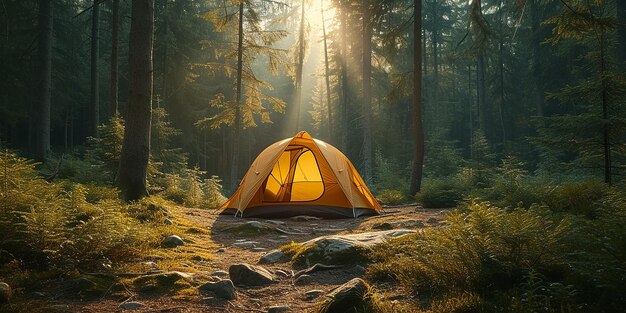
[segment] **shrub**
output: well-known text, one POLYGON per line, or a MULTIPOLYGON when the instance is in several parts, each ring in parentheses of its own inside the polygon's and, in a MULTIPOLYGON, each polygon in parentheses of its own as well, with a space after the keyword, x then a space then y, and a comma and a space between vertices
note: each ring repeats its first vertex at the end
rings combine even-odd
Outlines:
POLYGON ((385 189, 380 192, 380 194, 376 197, 382 204, 391 205, 397 205, 406 203, 408 199, 406 195, 400 191, 396 190, 385 189))
POLYGON ((117 190, 101 186, 90 191, 90 187, 79 184, 71 185, 67 191, 63 183, 49 183, 37 175, 35 164, 7 150, 0 154, 0 222, 0 250, 4 250, 28 266, 70 269, 78 266, 89 267, 99 260, 106 259, 114 262, 141 253, 143 249, 155 245, 159 237, 159 227, 141 227, 138 221, 127 213, 127 206, 116 198, 117 190))
POLYGON ((617 311, 625 305, 623 281, 626 277, 626 234, 622 231, 626 214, 616 213, 591 221, 572 215, 555 214, 545 207, 533 206, 529 209, 517 209, 507 212, 484 202, 471 202, 465 207, 447 215, 448 227, 425 229, 421 232, 395 239, 378 247, 371 256, 377 261, 368 269, 370 277, 395 279, 404 287, 421 297, 433 312, 446 312, 445 306, 456 307, 454 298, 464 294, 472 296, 458 303, 467 303, 458 307, 481 307, 480 311, 536 312, 535 307, 544 312, 605 311, 617 311))
POLYGON ((465 187, 458 181, 453 179, 436 179, 434 180, 428 180, 424 182, 420 191, 415 196, 416 201, 420 203, 425 207, 434 208, 447 208, 456 206, 458 202, 462 200, 467 192, 465 187))

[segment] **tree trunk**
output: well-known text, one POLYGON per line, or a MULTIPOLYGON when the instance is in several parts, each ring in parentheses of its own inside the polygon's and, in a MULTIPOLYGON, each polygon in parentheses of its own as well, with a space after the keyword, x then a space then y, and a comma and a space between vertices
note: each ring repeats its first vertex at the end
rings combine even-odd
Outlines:
POLYGON ((237 181, 240 150, 239 144, 240 140, 241 124, 241 109, 242 87, 243 56, 243 23, 244 1, 241 1, 239 5, 239 15, 238 44, 237 72, 235 113, 234 120, 234 133, 232 142, 233 146, 233 151, 230 176, 231 190, 234 191, 237 186, 237 181))
POLYGON ((618 25, 617 23, 618 42, 619 60, 621 63, 623 69, 626 70, 626 1, 622 0, 616 0, 617 14, 617 19, 618 25))
POLYGON ((148 194, 147 190, 146 177, 150 151, 151 107, 153 75, 153 57, 152 53, 153 43, 154 15, 154 0, 132 0, 131 25, 129 43, 129 85, 128 108, 122 149, 117 179, 117 184, 121 189, 126 200, 137 200, 148 194))
POLYGON ((608 113, 609 108, 608 89, 606 78, 606 45, 605 35, 604 31, 601 31, 598 40, 600 51, 600 75, 602 91, 602 96, 603 128, 604 171, 604 182, 610 185, 612 184, 611 150, 610 135, 610 127, 608 113))
POLYGON ((109 96, 110 106, 110 114, 115 116, 118 112, 118 88, 118 54, 119 32, 119 0, 112 0, 112 4, 111 41, 111 62, 110 85, 110 92, 109 96))
POLYGON ((485 78, 485 68, 484 55, 481 53, 478 58, 477 65, 477 90, 478 108, 477 108, 479 119, 479 129, 483 130, 484 133, 487 134, 487 128, 488 124, 487 117, 486 99, 485 95, 486 93, 485 78))
POLYGON ((441 118, 441 113, 442 111, 439 105, 439 70, 438 47, 438 37, 439 33, 438 26, 438 20, 439 16, 438 9, 438 0, 433 1, 433 14, 432 41, 433 65, 433 85, 432 90, 434 111, 438 113, 436 118, 441 118))
POLYGON ((92 14, 91 51, 91 80, 90 103, 90 122, 89 135, 95 137, 97 134, 97 130, 99 123, 99 83, 98 68, 99 46, 99 0, 93 0, 92 14))
POLYGON ((348 143, 348 99, 350 91, 349 92, 347 62, 348 55, 347 38, 347 33, 348 29, 347 24, 347 9, 343 6, 340 10, 341 28, 341 41, 340 45, 341 55, 340 61, 341 73, 341 118, 340 122, 341 136, 341 149, 347 153, 348 143))
POLYGON ((422 77, 422 67, 421 58, 422 54, 421 47, 421 23, 422 7, 421 0, 414 0, 414 47, 413 64, 414 68, 413 75, 413 110, 412 114, 413 124, 413 135, 415 143, 415 153, 411 178, 410 189, 410 193, 414 194, 420 191, 422 178, 424 155, 424 137, 422 121, 421 89, 422 77))
POLYGON ((329 73, 329 67, 328 52, 326 30, 325 26, 324 11, 324 4, 323 0, 321 2, 321 15, 322 21, 323 39, 324 51, 325 73, 325 81, 327 104, 328 138, 331 143, 334 143, 333 136, 334 132, 333 131, 332 109, 331 98, 330 84, 329 73))
POLYGON ((298 53, 298 58, 296 66, 296 75, 294 104, 296 108, 295 132, 300 131, 299 127, 301 107, 302 87, 303 70, 304 52, 304 34, 305 12, 304 10, 305 2, 306 1, 302 0, 301 5, 301 16, 299 32, 298 53))
POLYGON ((372 49, 371 45, 372 37, 372 25, 370 13, 370 9, 368 5, 364 5, 362 25, 362 56, 363 60, 362 73, 362 87, 363 93, 362 116, 363 146, 362 148, 363 158, 364 179, 368 183, 372 183, 372 149, 371 126, 371 111, 372 107, 371 90, 371 65, 372 49))
POLYGON ((38 90, 37 91, 38 96, 37 105, 38 121, 36 124, 36 141, 35 158, 39 161, 46 161, 51 152, 50 143, 50 130, 51 98, 51 67, 53 14, 51 1, 47 0, 39 0, 39 9, 38 26, 40 34, 37 61, 38 64, 36 77, 38 90))
POLYGON ((531 27, 533 35, 532 38, 532 52, 533 62, 532 71, 534 78, 533 80, 535 89, 536 115, 542 118, 544 115, 544 94, 543 81, 540 74, 542 65, 541 44, 544 40, 544 39, 541 33, 541 23, 542 23, 539 11, 540 0, 534 0, 535 2, 530 6, 531 14, 531 27))

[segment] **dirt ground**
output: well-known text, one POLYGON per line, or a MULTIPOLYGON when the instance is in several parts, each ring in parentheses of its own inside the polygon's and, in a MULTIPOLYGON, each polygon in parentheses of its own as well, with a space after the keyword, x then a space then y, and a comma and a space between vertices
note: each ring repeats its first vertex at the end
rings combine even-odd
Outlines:
MULTIPOLYGON (((445 224, 445 210, 424 209, 412 206, 386 208, 381 216, 325 220, 298 220, 291 218, 269 220, 254 218, 243 219, 225 215, 219 215, 214 211, 181 207, 177 208, 175 223, 183 223, 196 230, 187 233, 183 238, 192 244, 185 248, 190 250, 177 262, 168 265, 167 269, 188 272, 193 268, 199 283, 204 279, 211 279, 210 274, 218 270, 228 271, 230 265, 240 263, 256 264, 262 255, 291 241, 301 242, 324 235, 358 233, 393 228, 419 229, 425 227, 434 227, 445 224), (283 231, 256 235, 242 235, 222 230, 231 226, 245 223, 254 220, 270 223, 283 231), (210 261, 198 258, 186 259, 194 251, 202 250, 214 256, 210 261), (236 247, 232 244, 243 241, 254 241, 256 249, 236 247)), ((144 306, 132 312, 266 312, 270 306, 286 305, 290 307, 292 312, 311 312, 316 308, 321 298, 306 300, 304 296, 305 292, 317 289, 327 292, 355 277, 364 275, 364 268, 357 266, 346 266, 338 269, 317 272, 312 275, 312 283, 304 285, 294 285, 291 278, 281 278, 278 283, 258 288, 237 288, 237 300, 228 301, 198 293, 182 296, 174 294, 155 297, 143 296, 134 293, 126 300, 141 302, 144 306)), ((62 311, 77 312, 120 312, 120 302, 103 297, 99 300, 84 302, 65 302, 57 307, 62 311)), ((409 301, 403 295, 403 291, 391 284, 374 284, 387 297, 401 301, 409 301)), ((294 271, 288 262, 264 266, 271 271, 282 270, 288 273, 294 271)))

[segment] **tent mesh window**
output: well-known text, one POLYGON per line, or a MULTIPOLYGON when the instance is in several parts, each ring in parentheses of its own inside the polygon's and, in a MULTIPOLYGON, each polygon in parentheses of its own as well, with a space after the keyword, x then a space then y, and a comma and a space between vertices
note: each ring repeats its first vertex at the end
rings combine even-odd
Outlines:
POLYGON ((324 192, 324 185, 320 170, 315 156, 311 150, 302 146, 289 146, 281 155, 276 163, 275 163, 271 172, 264 184, 263 201, 266 202, 314 201, 320 198, 324 192))

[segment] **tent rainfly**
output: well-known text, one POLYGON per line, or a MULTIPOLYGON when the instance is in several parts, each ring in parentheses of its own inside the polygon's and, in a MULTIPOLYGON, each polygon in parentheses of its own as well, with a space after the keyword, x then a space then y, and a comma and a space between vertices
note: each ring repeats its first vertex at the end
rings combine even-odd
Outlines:
POLYGON ((307 215, 331 218, 354 217, 369 215, 378 215, 382 209, 348 158, 336 148, 325 142, 312 138, 306 131, 301 131, 295 137, 282 140, 271 145, 259 154, 243 178, 238 188, 228 201, 221 206, 222 214, 232 214, 243 217, 285 217, 307 215))

